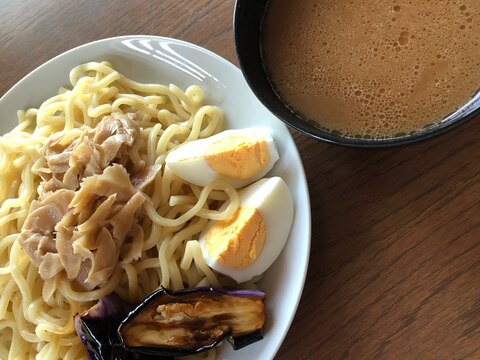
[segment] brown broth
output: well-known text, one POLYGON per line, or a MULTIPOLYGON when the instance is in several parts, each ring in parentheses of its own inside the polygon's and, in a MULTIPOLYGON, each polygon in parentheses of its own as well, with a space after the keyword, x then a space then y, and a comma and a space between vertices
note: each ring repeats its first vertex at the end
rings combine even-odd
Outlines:
POLYGON ((271 0, 264 19, 262 45, 265 67, 275 89, 282 99, 302 117, 316 121, 320 127, 352 136, 371 138, 384 138, 417 131, 428 125, 438 122, 465 104, 480 88, 480 0, 404 0, 390 1, 368 0, 271 0))

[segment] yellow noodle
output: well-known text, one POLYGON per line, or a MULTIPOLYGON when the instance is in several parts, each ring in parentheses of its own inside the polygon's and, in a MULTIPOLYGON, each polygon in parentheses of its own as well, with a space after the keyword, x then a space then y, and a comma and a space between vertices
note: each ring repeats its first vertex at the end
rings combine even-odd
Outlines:
MULTIPOLYGON (((130 263, 120 262, 107 282, 90 291, 76 289, 63 272, 46 281, 40 277, 38 270, 16 240, 28 214, 31 201, 38 198, 37 188, 41 181, 39 173, 52 173, 41 156, 41 150, 50 135, 68 129, 61 143, 66 144, 82 135, 85 126, 94 127, 105 115, 115 111, 134 112, 142 132, 129 151, 130 161, 135 164, 163 165, 167 153, 183 143, 210 136, 220 131, 223 125, 223 114, 220 108, 203 104, 202 89, 197 86, 191 86, 183 92, 177 85, 145 84, 133 81, 117 71, 107 62, 90 62, 76 67, 70 71, 70 88, 59 88, 59 93, 44 101, 38 108, 18 111, 18 124, 11 132, 0 137, 0 265, 0 359, 62 359, 71 360, 86 359, 86 353, 74 329, 74 315, 87 309, 102 297, 114 292, 133 304, 161 286, 177 289, 201 284, 220 285, 220 280, 204 261, 197 238, 209 219, 222 219, 230 217, 239 206, 238 192, 227 183, 215 182, 203 188, 185 183, 163 166, 151 185, 145 191, 144 220, 140 222, 144 228, 145 238, 141 258, 130 263), (223 204, 222 209, 209 207, 212 202, 223 204)), ((217 351, 213 350, 199 358, 214 359, 217 351)))
POLYGON ((138 283, 137 272, 135 268, 132 264, 124 263, 122 263, 122 266, 127 276, 128 282, 128 299, 130 303, 134 303, 139 300, 138 299, 138 295, 137 291, 138 287, 138 283))

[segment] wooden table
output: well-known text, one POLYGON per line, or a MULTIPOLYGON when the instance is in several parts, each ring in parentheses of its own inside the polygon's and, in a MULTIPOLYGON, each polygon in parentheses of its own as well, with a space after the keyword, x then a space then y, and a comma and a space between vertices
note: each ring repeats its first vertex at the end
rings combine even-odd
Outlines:
MULTIPOLYGON (((303 159, 310 189, 313 223, 311 258, 304 293, 291 329, 276 359, 480 359, 480 126, 478 117, 455 130, 431 140, 407 146, 382 150, 353 149, 324 144, 295 133, 295 139, 303 159)), ((174 37, 204 46, 236 64, 232 30, 233 1, 182 0, 134 1, 42 0, 0 0, 0 96, 26 74, 50 58, 80 44, 103 38, 120 35, 147 34, 174 37)))

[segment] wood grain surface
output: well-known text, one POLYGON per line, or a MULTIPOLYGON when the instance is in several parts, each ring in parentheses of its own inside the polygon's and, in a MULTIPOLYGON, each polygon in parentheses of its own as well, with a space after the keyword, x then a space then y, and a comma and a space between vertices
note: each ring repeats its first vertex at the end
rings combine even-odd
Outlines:
MULTIPOLYGON (((480 118, 478 117, 451 132, 421 143, 384 150, 351 149, 320 143, 295 132, 294 136, 304 163, 310 190, 312 210, 312 249, 306 284, 297 314, 287 337, 276 358, 283 359, 480 359, 480 118)), ((0 96, 26 74, 47 60, 75 46, 98 39, 121 35, 148 34, 175 37, 207 48, 236 64, 232 28, 234 1, 139 0, 133 1, 41 0, 0 0, 0 96)))

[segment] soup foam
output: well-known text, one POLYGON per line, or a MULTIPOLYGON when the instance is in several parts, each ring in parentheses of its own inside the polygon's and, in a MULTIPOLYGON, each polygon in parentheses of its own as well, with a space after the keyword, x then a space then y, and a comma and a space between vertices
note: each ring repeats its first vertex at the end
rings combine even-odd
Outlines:
POLYGON ((480 88, 480 0, 424 0, 420 1, 408 0, 387 1, 369 0, 354 1, 350 0, 271 0, 264 19, 262 45, 265 68, 278 95, 301 117, 316 121, 320 127, 352 137, 373 138, 387 138, 418 131, 428 125, 438 122, 465 104, 480 88))

